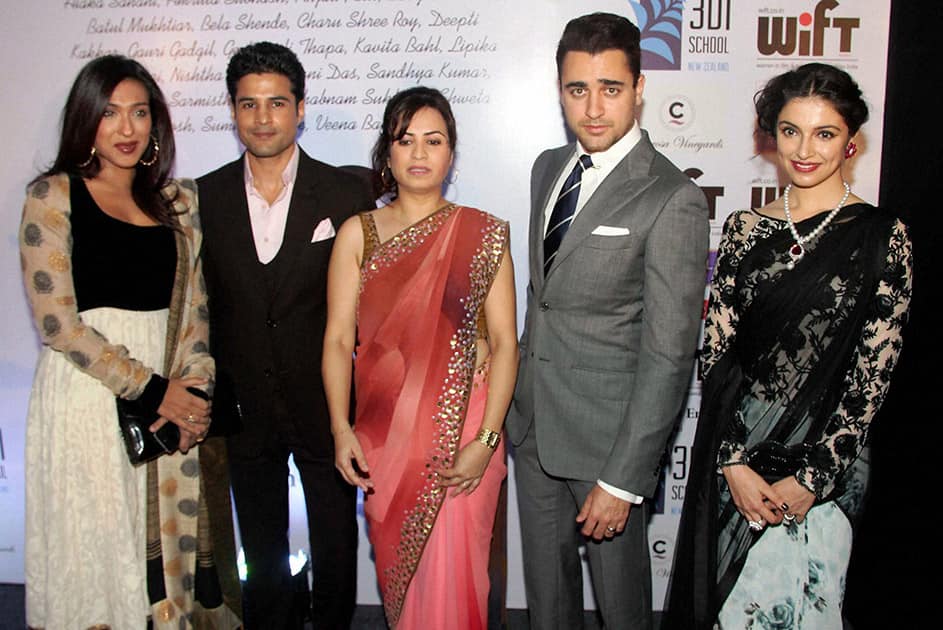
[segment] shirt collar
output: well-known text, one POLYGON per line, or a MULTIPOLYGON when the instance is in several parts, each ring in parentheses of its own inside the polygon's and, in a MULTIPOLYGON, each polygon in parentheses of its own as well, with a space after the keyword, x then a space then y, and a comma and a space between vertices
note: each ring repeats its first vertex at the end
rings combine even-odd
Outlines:
MULTIPOLYGON (((592 158, 594 168, 599 168, 609 171, 625 158, 631 150, 635 147, 642 137, 640 127, 636 121, 626 134, 605 151, 598 152, 590 154, 592 158)), ((583 146, 577 140, 577 156, 587 153, 583 146)))
MULTIPOLYGON (((296 142, 293 146, 293 151, 292 156, 283 171, 281 175, 285 190, 295 182, 300 158, 300 151, 296 142)), ((244 179, 247 190, 255 191, 254 178, 249 163, 248 152, 245 153, 244 160, 244 179)))

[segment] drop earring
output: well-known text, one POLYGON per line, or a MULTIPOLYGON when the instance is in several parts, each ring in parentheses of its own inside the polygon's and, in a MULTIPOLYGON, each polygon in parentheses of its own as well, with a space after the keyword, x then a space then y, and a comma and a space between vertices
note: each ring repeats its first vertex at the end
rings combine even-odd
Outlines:
POLYGON ((150 160, 146 161, 142 157, 139 161, 139 164, 148 167, 153 165, 157 162, 159 154, 160 148, 156 137, 152 135, 150 137, 153 143, 152 156, 150 160))
POLYGON ((77 165, 78 169, 83 169, 89 167, 92 163, 95 158, 96 154, 96 150, 94 146, 91 149, 90 154, 87 160, 77 165))

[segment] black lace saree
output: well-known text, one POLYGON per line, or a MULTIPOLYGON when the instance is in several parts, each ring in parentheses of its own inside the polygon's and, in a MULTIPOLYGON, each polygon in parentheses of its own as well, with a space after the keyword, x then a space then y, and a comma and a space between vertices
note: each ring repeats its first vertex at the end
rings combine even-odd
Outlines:
MULTIPOLYGON (((790 474, 816 495, 816 504, 834 500, 851 518, 863 499, 868 459, 862 455, 867 436, 867 422, 880 404, 900 345, 899 333, 909 296, 909 245, 895 244, 895 233, 907 237, 892 214, 860 203, 842 209, 830 226, 809 246, 803 259, 790 271, 788 249, 795 243, 785 223, 743 211, 728 218, 715 275, 702 360, 704 375, 701 404, 664 628, 687 629, 712 628, 720 609, 737 580, 751 546, 763 535, 752 533, 734 505, 718 465, 745 463, 772 482, 790 474), (879 339, 872 322, 889 322, 894 338, 879 339)), ((821 214, 797 225, 800 234, 810 233, 822 219, 821 214)))

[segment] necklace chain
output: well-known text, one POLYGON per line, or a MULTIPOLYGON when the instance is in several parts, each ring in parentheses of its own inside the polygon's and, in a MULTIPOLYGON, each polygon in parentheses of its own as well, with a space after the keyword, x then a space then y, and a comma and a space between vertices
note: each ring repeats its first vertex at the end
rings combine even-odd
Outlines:
POLYGON ((792 184, 787 185, 783 193, 784 213, 787 220, 788 228, 796 243, 789 250, 790 259, 786 266, 790 270, 794 269, 795 265, 802 259, 805 254, 804 244, 813 240, 824 231, 844 205, 851 193, 851 189, 848 183, 843 181, 844 193, 836 207, 830 211, 823 221, 813 230, 805 236, 800 236, 791 215, 790 209, 789 196, 792 184))

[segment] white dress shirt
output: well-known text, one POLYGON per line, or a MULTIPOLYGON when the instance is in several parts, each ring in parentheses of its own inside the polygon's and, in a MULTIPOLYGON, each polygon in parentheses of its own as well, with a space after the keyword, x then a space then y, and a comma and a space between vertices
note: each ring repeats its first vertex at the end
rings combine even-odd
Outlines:
POLYGON ((299 151, 296 143, 292 156, 282 173, 283 188, 271 206, 256 188, 247 153, 245 157, 244 176, 246 197, 253 237, 259 261, 264 264, 271 262, 277 254, 283 242, 288 213, 299 162, 299 151))
MULTIPOLYGON (((573 220, 575 221, 580 211, 601 183, 628 154, 641 139, 641 131, 636 123, 632 128, 619 140, 607 150, 590 154, 593 164, 591 168, 585 170, 582 175, 579 194, 573 220)), ((570 160, 565 164, 552 189, 548 205, 544 212, 545 216, 545 233, 548 226, 553 208, 564 182, 576 164, 580 156, 587 153, 581 144, 577 141, 577 149, 570 160)))
MULTIPOLYGON (((633 124, 632 128, 620 139, 605 151, 590 154, 594 165, 582 173, 579 194, 573 220, 575 221, 580 211, 601 183, 641 140, 641 133, 638 124, 633 124)), ((578 141, 577 148, 572 157, 564 166, 553 187, 548 206, 544 211, 545 217, 545 233, 548 226, 553 208, 564 182, 576 164, 580 156, 587 153, 578 141)), ((600 479, 597 483, 599 487, 616 497, 634 504, 642 504, 643 497, 624 489, 613 486, 600 479)))

